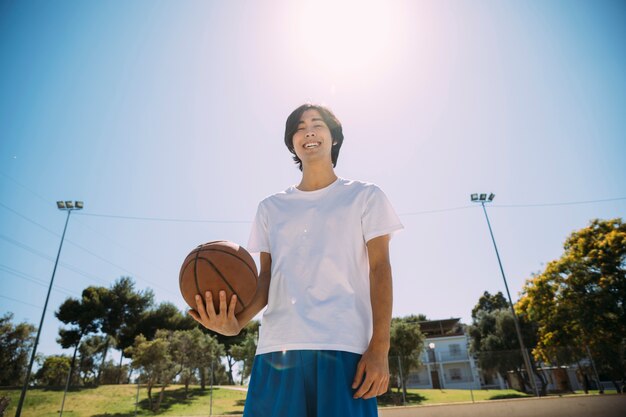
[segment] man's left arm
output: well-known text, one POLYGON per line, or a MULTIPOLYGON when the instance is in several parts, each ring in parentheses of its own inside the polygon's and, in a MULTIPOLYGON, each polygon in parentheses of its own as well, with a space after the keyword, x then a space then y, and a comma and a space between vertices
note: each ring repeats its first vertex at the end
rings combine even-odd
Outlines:
POLYGON ((389 373, 388 356, 390 345, 390 329, 392 310, 392 277, 389 256, 389 248, 390 234, 371 239, 367 243, 370 271, 370 301, 372 306, 373 322, 373 334, 368 347, 358 364, 352 388, 357 389, 353 398, 369 399, 384 394, 387 390, 389 382, 389 373))

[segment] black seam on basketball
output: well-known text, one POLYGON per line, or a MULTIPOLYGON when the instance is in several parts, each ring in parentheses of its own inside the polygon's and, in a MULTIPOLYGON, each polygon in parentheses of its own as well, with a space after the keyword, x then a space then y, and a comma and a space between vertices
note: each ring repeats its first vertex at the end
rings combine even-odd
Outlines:
POLYGON ((246 308, 246 305, 243 300, 241 300, 239 295, 230 284, 227 280, 226 278, 216 266, 208 259, 197 256, 196 259, 196 265, 198 260, 203 260, 207 262, 219 276, 228 287, 233 294, 237 295, 237 299, 241 304, 243 308, 246 308))
POLYGON ((244 263, 246 266, 255 276, 256 278, 257 272, 241 257, 236 255, 231 252, 219 249, 209 248, 203 248, 205 249, 201 249, 201 251, 210 251, 223 253, 236 258, 244 263))
POLYGON ((197 290, 196 294, 201 294, 201 293, 198 281, 197 270, 197 263, 199 256, 199 251, 197 251, 195 255, 194 266, 194 282, 197 290))

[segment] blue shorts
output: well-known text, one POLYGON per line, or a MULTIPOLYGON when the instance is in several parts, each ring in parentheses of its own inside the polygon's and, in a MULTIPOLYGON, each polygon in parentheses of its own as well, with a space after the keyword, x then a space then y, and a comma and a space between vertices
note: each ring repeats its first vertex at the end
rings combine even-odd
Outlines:
POLYGON ((351 386, 361 355, 342 351, 314 350, 296 350, 263 354, 255 356, 243 417, 374 417, 378 415, 376 398, 368 399, 353 399, 354 391, 351 386))

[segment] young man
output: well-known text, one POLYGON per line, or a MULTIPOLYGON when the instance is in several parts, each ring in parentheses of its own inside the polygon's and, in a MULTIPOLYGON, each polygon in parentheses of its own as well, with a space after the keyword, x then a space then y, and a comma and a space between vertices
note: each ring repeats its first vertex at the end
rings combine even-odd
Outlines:
POLYGON ((334 171, 343 139, 342 126, 330 110, 321 106, 306 104, 293 111, 286 121, 285 143, 302 172, 300 184, 265 199, 260 203, 250 236, 248 251, 260 253, 261 265, 257 292, 250 306, 235 317, 236 295, 227 303, 224 292, 220 292, 220 314, 214 311, 211 293, 196 297, 198 310, 189 313, 207 328, 226 335, 235 335, 266 305, 244 413, 244 417, 349 417, 377 415, 376 397, 386 392, 389 380, 388 358, 392 304, 392 279, 388 248, 391 234, 403 227, 383 192, 375 185, 338 178, 334 171))

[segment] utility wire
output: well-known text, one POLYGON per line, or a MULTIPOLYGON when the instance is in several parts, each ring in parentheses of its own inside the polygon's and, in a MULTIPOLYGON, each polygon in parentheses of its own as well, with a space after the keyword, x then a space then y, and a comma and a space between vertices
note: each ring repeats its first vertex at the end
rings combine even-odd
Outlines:
POLYGON ((43 307, 26 302, 19 300, 6 296, 0 294, 0 298, 4 298, 12 301, 37 308, 41 310, 43 309, 43 307))
MULTIPOLYGON (((10 267, 6 265, 0 264, 0 271, 10 274, 14 276, 34 283, 41 286, 46 287, 50 284, 38 278, 15 269, 10 267)), ((81 294, 67 288, 54 284, 53 289, 66 295, 81 297, 81 294)))
MULTIPOLYGON (((96 229, 92 227, 87 223, 80 219, 74 218, 74 222, 79 223, 83 227, 98 235, 102 237, 114 245, 115 245, 127 252, 132 253, 136 258, 140 258, 144 260, 150 267, 154 268, 154 271, 159 271, 165 268, 158 269, 154 264, 154 259, 149 260, 144 254, 140 253, 132 248, 128 246, 122 244, 113 239, 107 235, 96 229)), ((156 259, 160 261, 159 257, 156 259)))
POLYGON ((626 200, 626 197, 616 197, 618 198, 601 199, 597 200, 577 201, 572 202, 550 203, 524 204, 502 205, 491 205, 491 207, 506 208, 515 208, 538 207, 563 206, 574 205, 595 204, 593 203, 609 202, 613 201, 626 200))
MULTIPOLYGON (((78 244, 67 238, 66 237, 65 241, 74 246, 104 262, 117 268, 138 279, 146 282, 151 285, 162 289, 167 291, 170 290, 156 283, 142 277, 130 271, 125 268, 110 261, 84 247, 78 244)), ((13 213, 23 219, 35 225, 53 235, 60 238, 60 235, 37 222, 25 216, 4 204, 0 201, 0 206, 13 213)), ((78 223, 84 224, 82 221, 78 223)), ((51 258, 48 259, 52 260, 51 258)))
POLYGON ((51 234, 55 236, 60 237, 61 235, 54 231, 31 219, 27 217, 13 209, 1 202, 0 201, 0 206, 16 215, 17 216, 35 225, 51 234))
MULTIPOLYGON (((5 235, 0 234, 0 239, 4 240, 15 246, 19 247, 40 257, 49 261, 54 262, 54 259, 35 249, 5 235)), ((95 277, 73 265, 68 263, 59 261, 59 265, 69 270, 74 272, 83 277, 91 281, 98 281, 104 283, 108 285, 110 283, 100 278, 95 277)))
POLYGON ((84 212, 78 213, 77 211, 76 215, 83 216, 101 217, 108 218, 113 218, 129 220, 155 221, 158 222, 170 222, 193 223, 200 223, 223 224, 250 224, 253 222, 249 220, 214 220, 192 219, 170 218, 149 217, 131 216, 115 215, 107 214, 85 213, 84 212))
POLYGON ((24 185, 5 173, 1 171, 0 170, 0 175, 4 176, 6 178, 16 184, 30 193, 45 203, 46 206, 50 206, 49 205, 50 200, 47 199, 34 191, 28 187, 24 185))
MULTIPOLYGON (((136 220, 162 222, 201 223, 224 224, 249 224, 253 222, 242 220, 227 220, 205 219, 166 218, 152 217, 130 216, 119 215, 101 214, 78 212, 77 215, 82 216, 87 216, 122 219, 129 220, 136 220)), ((494 205, 490 207, 510 208, 541 207, 577 205, 600 203, 613 201, 626 200, 626 197, 619 197, 615 198, 580 201, 531 204, 494 205)), ((445 212, 464 210, 475 207, 477 205, 466 205, 457 207, 437 209, 400 213, 399 216, 409 216, 445 212)))
POLYGON ((400 213, 397 215, 402 216, 408 216, 426 214, 444 212, 454 211, 467 209, 469 208, 473 208, 472 204, 467 206, 463 206, 451 208, 438 209, 422 211, 410 212, 404 213, 400 213))
MULTIPOLYGON (((65 239, 65 241, 95 256, 99 259, 116 267, 130 274, 139 280, 141 280, 147 283, 165 290, 170 290, 133 273, 120 266, 115 264, 77 244, 69 239, 65 239)), ((0 170, 0 174, 27 191, 43 202, 46 207, 50 207, 49 200, 0 170)), ((0 206, 29 222, 35 225, 57 237, 61 235, 51 230, 37 222, 23 215, 15 210, 0 202, 0 206)), ((117 243, 115 241, 92 228, 89 229, 103 236, 114 243, 117 243)), ((85 224, 76 218, 75 221, 85 226, 85 224)), ((129 250, 118 243, 116 244, 127 250, 129 250)), ((148 264, 153 265, 150 261, 148 264)))

